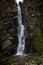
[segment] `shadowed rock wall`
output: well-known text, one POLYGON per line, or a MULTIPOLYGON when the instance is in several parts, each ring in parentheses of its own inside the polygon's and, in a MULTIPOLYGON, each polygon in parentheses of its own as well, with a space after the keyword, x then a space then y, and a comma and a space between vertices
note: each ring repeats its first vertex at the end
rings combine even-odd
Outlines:
POLYGON ((25 24, 26 32, 27 30, 26 36, 27 34, 26 39, 26 50, 27 48, 26 53, 29 51, 30 54, 30 52, 34 53, 34 52, 40 55, 41 54, 43 54, 43 49, 42 51, 43 46, 42 48, 43 43, 43 39, 42 34, 40 27, 40 21, 42 21, 42 17, 41 19, 42 15, 42 11, 41 13, 42 9, 41 5, 42 7, 42 2, 38 1, 30 1, 32 2, 25 0, 23 4, 22 2, 22 8, 23 20, 24 20, 23 23, 25 24), (40 8, 41 6, 41 10, 40 8), (40 41, 39 42, 39 40, 40 40, 40 41), (41 50, 41 51, 40 52, 40 50, 41 50))
POLYGON ((8 56, 12 55, 16 53, 16 50, 18 42, 18 35, 17 37, 18 33, 17 34, 18 30, 17 32, 18 23, 17 19, 16 15, 17 17, 17 12, 14 12, 13 9, 18 9, 16 8, 17 6, 15 0, 0 0, 0 57, 3 56, 7 57, 8 56))

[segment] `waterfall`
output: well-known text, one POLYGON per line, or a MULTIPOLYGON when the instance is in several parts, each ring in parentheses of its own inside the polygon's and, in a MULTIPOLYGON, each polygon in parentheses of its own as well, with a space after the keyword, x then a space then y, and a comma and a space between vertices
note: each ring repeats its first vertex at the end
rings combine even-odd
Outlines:
POLYGON ((22 17, 20 5, 18 3, 18 42, 17 51, 16 55, 23 55, 25 46, 25 42, 24 29, 24 25, 22 23, 22 17))

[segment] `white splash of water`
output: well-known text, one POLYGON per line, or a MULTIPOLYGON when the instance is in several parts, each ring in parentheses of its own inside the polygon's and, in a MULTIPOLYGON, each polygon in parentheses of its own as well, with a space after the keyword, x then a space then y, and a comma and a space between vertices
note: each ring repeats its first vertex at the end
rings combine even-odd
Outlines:
POLYGON ((23 0, 16 0, 17 3, 21 2, 19 1, 23 2, 23 0))

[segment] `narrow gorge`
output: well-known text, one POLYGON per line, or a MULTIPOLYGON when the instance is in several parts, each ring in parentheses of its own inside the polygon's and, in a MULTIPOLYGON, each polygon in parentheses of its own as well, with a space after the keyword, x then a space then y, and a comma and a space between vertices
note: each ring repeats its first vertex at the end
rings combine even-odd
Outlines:
POLYGON ((39 0, 0 0, 0 65, 37 65, 40 64, 38 65, 42 64, 43 65, 43 2, 39 0))

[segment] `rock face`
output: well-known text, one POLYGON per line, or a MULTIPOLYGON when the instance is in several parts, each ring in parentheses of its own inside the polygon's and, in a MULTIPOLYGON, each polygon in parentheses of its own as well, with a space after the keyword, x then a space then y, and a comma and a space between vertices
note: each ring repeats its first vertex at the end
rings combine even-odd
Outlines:
MULTIPOLYGON (((43 10, 40 11, 40 7, 42 6, 39 1, 37 4, 33 1, 31 2, 27 0, 25 0, 24 3, 23 2, 21 6, 22 14, 23 18, 22 16, 23 22, 22 22, 25 26, 25 40, 26 44, 25 42, 25 48, 24 53, 36 52, 37 53, 40 55, 43 54, 43 40, 42 33, 43 35, 43 30, 42 19, 43 21, 42 14, 43 10)), ((17 3, 16 5, 15 0, 1 0, 0 3, 0 57, 5 56, 5 57, 10 56, 16 53, 18 41, 18 32, 17 34, 18 31, 17 29, 18 27, 17 15, 17 11, 13 10, 16 9, 17 9, 17 3)))
POLYGON ((23 24, 25 24, 26 30, 27 31, 26 34, 27 35, 26 38, 26 46, 25 44, 26 48, 26 54, 29 50, 29 52, 34 52, 40 55, 43 54, 43 50, 41 49, 43 49, 42 44, 43 46, 43 40, 42 33, 40 27, 41 16, 40 18, 41 15, 42 17, 41 12, 39 9, 40 9, 40 6, 42 6, 38 0, 36 5, 36 1, 31 1, 31 2, 27 0, 24 0, 24 3, 22 5, 22 10, 23 20, 23 24), (40 40, 40 41, 39 42, 39 40, 40 40), (40 52, 40 50, 41 50, 41 51, 40 52))
POLYGON ((20 3, 21 7, 22 15, 22 23, 25 27, 25 34, 24 32, 25 36, 25 48, 24 53, 27 54, 31 52, 31 34, 30 29, 28 23, 29 25, 28 20, 29 22, 28 18, 28 14, 26 4, 22 3, 20 3))
POLYGON ((16 35, 18 35, 17 31, 18 23, 17 19, 16 15, 17 17, 17 12, 14 12, 14 9, 17 9, 17 6, 15 0, 1 0, 0 3, 0 57, 3 56, 7 57, 8 56, 12 55, 16 53, 16 50, 18 42, 18 36, 16 35))

